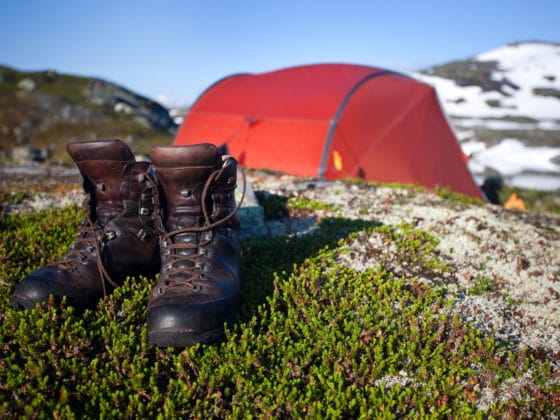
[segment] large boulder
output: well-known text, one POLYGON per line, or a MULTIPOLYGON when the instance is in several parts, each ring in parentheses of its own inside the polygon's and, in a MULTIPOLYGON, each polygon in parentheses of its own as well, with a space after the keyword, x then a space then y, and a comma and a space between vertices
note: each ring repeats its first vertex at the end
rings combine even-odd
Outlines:
POLYGON ((98 79, 92 79, 85 90, 84 94, 89 101, 96 105, 109 107, 116 111, 135 116, 140 121, 153 128, 163 131, 171 131, 175 130, 177 126, 169 114, 168 110, 158 103, 141 96, 113 83, 98 79))

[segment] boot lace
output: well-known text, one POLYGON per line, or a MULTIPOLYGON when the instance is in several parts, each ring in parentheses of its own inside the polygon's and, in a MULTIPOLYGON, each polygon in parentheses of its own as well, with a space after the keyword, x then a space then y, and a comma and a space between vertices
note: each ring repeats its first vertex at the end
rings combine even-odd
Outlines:
MULTIPOLYGON (((203 280, 206 276, 206 271, 210 269, 204 264, 199 263, 198 258, 208 254, 204 247, 212 242, 212 235, 197 235, 197 240, 191 243, 185 242, 170 243, 169 239, 177 235, 188 233, 197 233, 208 232, 217 227, 222 225, 234 216, 238 211, 242 204, 246 191, 246 179, 245 172, 241 170, 243 181, 243 186, 241 198, 234 209, 227 215, 213 222, 206 207, 207 197, 212 185, 222 174, 227 167, 227 161, 233 157, 224 154, 223 159, 224 163, 221 168, 211 173, 204 185, 201 195, 202 210, 204 222, 201 226, 191 226, 171 231, 162 236, 162 243, 165 248, 166 263, 163 268, 167 273, 165 284, 166 288, 177 287, 183 287, 187 284, 191 283, 193 279, 199 279, 203 280), (182 250, 199 250, 191 254, 183 254, 173 251, 180 251, 182 250), (186 281, 173 281, 179 273, 186 281)), ((163 294, 165 289, 158 287, 158 293, 163 294)), ((193 285, 196 291, 197 284, 193 285)))
POLYGON ((116 288, 119 284, 112 280, 103 263, 102 258, 102 244, 104 233, 91 219, 89 213, 78 227, 78 236, 75 242, 61 261, 56 264, 63 269, 71 269, 77 263, 85 263, 88 259, 86 253, 94 253, 96 260, 96 264, 101 281, 104 296, 107 296, 106 283, 116 288))
MULTIPOLYGON (((114 288, 120 286, 111 277, 106 268, 102 258, 102 251, 106 241, 116 238, 114 232, 106 232, 97 224, 91 218, 91 198, 86 198, 83 205, 87 212, 83 222, 77 227, 78 233, 77 238, 74 243, 68 251, 56 265, 61 268, 67 270, 72 269, 76 263, 85 264, 88 260, 87 253, 95 255, 95 262, 101 283, 104 296, 107 296, 107 283, 114 288)), ((146 173, 146 181, 147 187, 143 194, 146 190, 150 190, 154 182, 146 173)))

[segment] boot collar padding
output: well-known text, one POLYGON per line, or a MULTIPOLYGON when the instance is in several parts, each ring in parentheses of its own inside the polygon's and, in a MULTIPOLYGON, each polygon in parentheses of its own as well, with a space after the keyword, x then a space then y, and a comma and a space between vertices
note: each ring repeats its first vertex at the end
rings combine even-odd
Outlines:
POLYGON ((84 141, 72 142, 67 144, 67 150, 69 154, 73 159, 76 162, 87 160, 109 160, 133 162, 135 161, 134 155, 126 144, 120 140, 102 140, 100 141, 84 141))
POLYGON ((150 153, 150 157, 156 168, 165 168, 178 167, 182 168, 189 167, 207 167, 218 168, 222 166, 222 160, 220 151, 217 147, 209 143, 204 143, 188 146, 152 146, 150 153))

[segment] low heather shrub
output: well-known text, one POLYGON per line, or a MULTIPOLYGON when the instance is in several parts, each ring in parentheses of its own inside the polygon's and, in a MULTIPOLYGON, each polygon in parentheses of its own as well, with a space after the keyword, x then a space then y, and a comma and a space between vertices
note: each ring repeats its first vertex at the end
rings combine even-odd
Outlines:
POLYGON ((243 277, 241 310, 238 321, 222 342, 183 349, 161 349, 148 345, 145 318, 147 302, 154 278, 128 278, 124 285, 99 302, 96 309, 79 313, 64 303, 49 302, 27 312, 13 310, 8 304, 15 284, 30 271, 61 256, 74 237, 75 228, 82 216, 80 208, 71 208, 0 219, 1 296, 0 327, 0 417, 109 417, 264 417, 363 418, 428 417, 547 416, 560 410, 560 388, 547 358, 529 352, 515 353, 504 343, 498 343, 452 313, 443 288, 429 286, 412 278, 398 277, 381 264, 359 271, 339 263, 336 257, 358 232, 380 231, 388 244, 400 250, 397 257, 408 264, 423 264, 423 273, 433 270, 435 276, 446 266, 438 260, 437 243, 430 235, 403 224, 394 228, 353 220, 323 218, 319 231, 315 235, 248 239, 242 243, 243 277), (520 384, 516 394, 501 395, 514 384, 520 384), (518 380, 530 376, 530 386, 518 380))

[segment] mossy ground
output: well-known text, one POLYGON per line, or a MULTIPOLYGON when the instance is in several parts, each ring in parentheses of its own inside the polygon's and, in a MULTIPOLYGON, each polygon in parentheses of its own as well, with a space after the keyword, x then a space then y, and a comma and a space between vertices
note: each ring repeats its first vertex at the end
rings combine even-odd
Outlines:
POLYGON ((338 262, 339 257, 356 235, 380 230, 388 245, 398 248, 398 263, 421 266, 421 272, 436 275, 447 268, 439 259, 436 240, 428 233, 407 225, 394 227, 363 221, 323 216, 319 231, 314 235, 249 239, 242 242, 243 279, 239 320, 222 342, 183 349, 161 349, 148 345, 145 322, 146 306, 154 278, 129 278, 124 285, 99 303, 96 309, 78 313, 70 306, 47 303, 30 312, 16 311, 8 305, 14 286, 27 273, 60 257, 71 242, 83 212, 78 207, 0 218, 0 281, 0 417, 101 417, 108 418, 139 417, 182 418, 235 417, 385 418, 406 417, 546 417, 560 411, 560 383, 548 357, 528 350, 513 352, 507 342, 498 342, 449 311, 451 303, 441 287, 431 287, 412 278, 398 277, 381 263, 359 272, 338 262), (503 393, 515 385, 516 393, 503 393))

